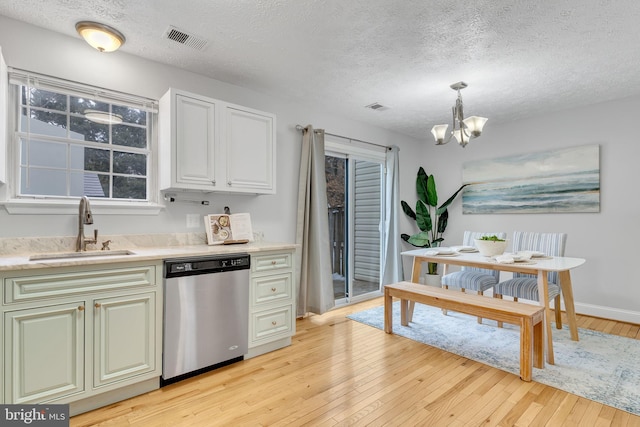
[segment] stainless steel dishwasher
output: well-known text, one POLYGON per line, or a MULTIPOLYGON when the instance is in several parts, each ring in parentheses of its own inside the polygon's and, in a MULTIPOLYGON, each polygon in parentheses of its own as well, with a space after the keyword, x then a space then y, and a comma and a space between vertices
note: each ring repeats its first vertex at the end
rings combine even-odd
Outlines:
POLYGON ((248 351, 248 331, 249 279, 250 257, 244 253, 164 260, 164 306, 163 365, 162 384, 168 384, 211 369, 241 360, 248 351))

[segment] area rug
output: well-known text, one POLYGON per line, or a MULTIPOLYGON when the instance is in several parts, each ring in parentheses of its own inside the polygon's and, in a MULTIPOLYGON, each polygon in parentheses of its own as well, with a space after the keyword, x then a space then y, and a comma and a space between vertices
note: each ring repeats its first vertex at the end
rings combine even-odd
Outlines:
MULTIPOLYGON (((555 365, 546 364, 544 369, 533 368, 533 380, 603 404, 611 406, 640 416, 640 341, 579 328, 579 342, 570 340, 570 331, 566 326, 559 330, 554 327, 553 334, 555 365)), ((503 328, 497 328, 496 322, 484 319, 482 324, 478 324, 475 317, 453 312, 443 315, 442 310, 416 303, 413 319, 406 328, 400 324, 400 303, 395 301, 393 309, 393 332, 398 335, 519 375, 519 330, 517 326, 507 325, 503 328)), ((380 306, 346 316, 351 319, 382 330, 384 326, 384 307, 380 306)))

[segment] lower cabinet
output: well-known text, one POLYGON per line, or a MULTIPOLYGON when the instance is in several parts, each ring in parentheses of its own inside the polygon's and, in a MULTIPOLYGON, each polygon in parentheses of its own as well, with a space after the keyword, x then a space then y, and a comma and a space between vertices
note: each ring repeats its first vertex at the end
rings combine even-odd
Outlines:
POLYGON ((156 336, 161 336, 155 329, 155 293, 144 294, 94 300, 94 334, 93 387, 99 387, 155 370, 155 348, 156 336))
POLYGON ((73 403, 88 398, 94 408, 119 400, 116 395, 122 387, 148 381, 150 389, 157 388, 158 378, 161 374, 162 264, 133 266, 123 265, 108 269, 80 271, 49 269, 41 275, 2 277, 5 288, 3 306, 3 404, 70 403, 73 415, 73 403), (111 401, 101 402, 99 396, 112 391, 111 401), (72 284, 82 284, 73 288, 72 284))
POLYGON ((291 249, 287 251, 262 251, 252 256, 251 265, 250 308, 249 331, 249 350, 248 357, 252 357, 287 346, 291 344, 291 338, 295 333, 295 298, 293 266, 294 253, 291 249))
POLYGON ((37 403, 81 393, 85 390, 84 365, 85 336, 84 319, 84 301, 14 311, 5 313, 4 345, 5 349, 5 403, 37 403))

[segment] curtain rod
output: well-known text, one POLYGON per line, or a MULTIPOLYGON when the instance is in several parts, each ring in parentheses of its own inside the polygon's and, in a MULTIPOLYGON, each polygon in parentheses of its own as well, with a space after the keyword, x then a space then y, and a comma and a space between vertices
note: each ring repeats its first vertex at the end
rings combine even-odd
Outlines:
MULTIPOLYGON (((325 131, 325 134, 328 135, 340 138, 347 139, 352 141, 356 141, 362 143, 372 145, 383 148, 390 151, 392 148, 388 146, 378 144, 366 141, 356 139, 344 136, 331 133, 329 133, 325 131)), ((305 129, 305 127, 298 124, 295 127, 296 130, 301 131, 305 129)))

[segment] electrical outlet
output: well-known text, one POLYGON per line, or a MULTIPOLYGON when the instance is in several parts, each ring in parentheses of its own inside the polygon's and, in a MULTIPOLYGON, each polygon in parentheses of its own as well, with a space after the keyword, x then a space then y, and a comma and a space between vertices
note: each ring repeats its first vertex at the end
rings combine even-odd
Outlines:
POLYGON ((186 227, 189 228, 199 228, 202 224, 203 223, 202 216, 198 214, 187 214, 186 217, 186 227))

